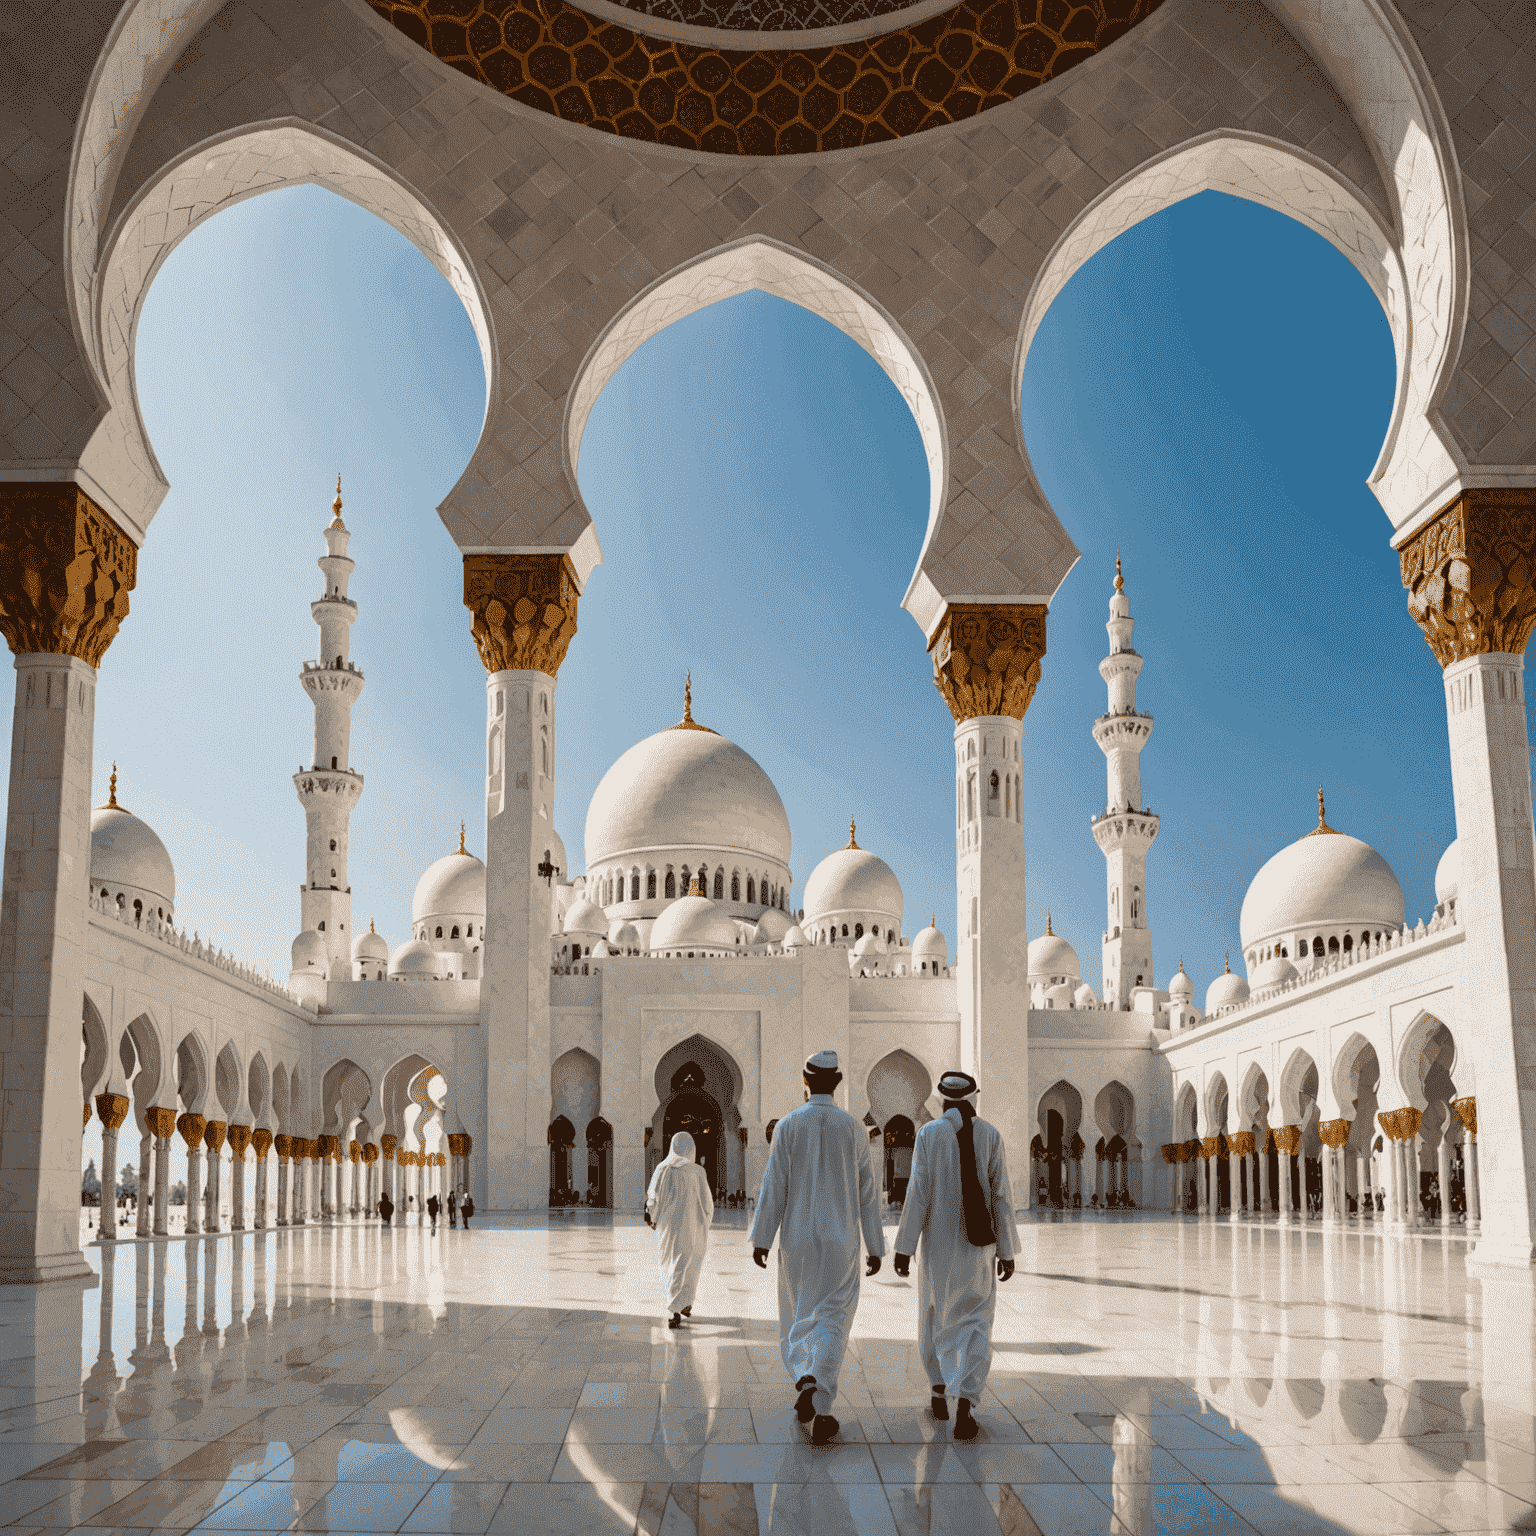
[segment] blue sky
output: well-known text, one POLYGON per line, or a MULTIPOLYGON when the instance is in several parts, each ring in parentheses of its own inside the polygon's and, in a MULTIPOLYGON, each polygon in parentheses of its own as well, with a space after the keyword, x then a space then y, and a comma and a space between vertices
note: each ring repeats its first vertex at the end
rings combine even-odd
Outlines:
MULTIPOLYGON (((1097 987, 1105 875, 1087 823, 1105 799, 1103 762, 1089 732, 1106 699, 1097 671, 1117 543, 1146 661, 1138 701, 1157 721, 1143 760, 1145 799, 1163 817, 1148 876, 1159 984, 1183 960, 1202 990, 1236 940, 1241 895, 1262 861, 1315 824, 1315 785, 1326 783, 1330 823, 1374 844, 1399 873, 1411 918, 1431 911, 1433 866, 1454 832, 1439 668, 1406 613, 1387 521, 1365 483, 1389 415, 1393 368, 1387 324, 1364 282, 1331 246, 1276 213, 1206 193, 1130 230, 1077 274, 1049 313, 1031 352, 1021 409, 1038 477, 1084 557, 1053 603, 1043 680, 1025 723, 1030 934, 1042 930, 1048 905, 1097 987)), ((296 677, 317 646, 309 611, 336 472, 342 471, 360 614, 351 652, 368 684, 354 715, 353 762, 367 782, 351 831, 354 920, 403 941, 414 882, 468 821, 470 849, 483 850, 483 677, 461 601, 461 561, 434 511, 469 458, 481 428, 485 384, 469 321, 439 274, 392 229, 332 195, 308 188, 259 197, 210 220, 175 251, 149 292, 138 340, 141 409, 172 487, 143 550, 131 614, 103 665, 97 712, 96 801, 117 758, 120 801, 156 826, 176 861, 178 919, 246 961, 285 976, 303 875, 304 823, 290 777, 311 752, 312 713, 296 677)), ((599 399, 584 441, 581 484, 604 546, 560 680, 558 826, 579 869, 586 804, 602 773, 631 743, 679 718, 684 670, 693 669, 695 714, 751 751, 778 785, 793 826, 796 899, 817 859, 845 842, 849 817, 903 881, 909 935, 929 917, 954 938, 951 731, 916 624, 898 607, 921 543, 929 490, 916 430, 893 386, 860 349, 816 316, 752 293, 683 320, 639 350, 599 399)))

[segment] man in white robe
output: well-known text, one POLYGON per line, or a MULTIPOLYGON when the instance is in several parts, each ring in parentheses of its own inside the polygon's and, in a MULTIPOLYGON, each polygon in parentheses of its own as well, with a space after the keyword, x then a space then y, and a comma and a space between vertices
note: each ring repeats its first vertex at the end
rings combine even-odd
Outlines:
POLYGON ((991 1341, 998 1281, 1012 1277, 1018 1244, 1004 1145, 998 1129, 975 1115, 976 1080, 963 1072, 945 1073, 938 1082, 946 1112, 917 1132, 910 1183, 894 1246, 896 1274, 907 1277, 912 1254, 919 1252, 919 1348, 932 1388, 932 1412, 936 1419, 948 1419, 947 1394, 959 1399, 954 1435, 958 1439, 972 1439, 978 1431, 972 1412, 985 1385, 991 1362, 991 1341))
POLYGON ((866 1274, 876 1275, 885 1250, 878 1188, 870 1158, 867 1130, 832 1100, 841 1077, 835 1052, 823 1050, 804 1063, 808 1101, 777 1122, 750 1235, 755 1263, 764 1268, 775 1235, 779 1236, 778 1285, 782 1357, 797 1392, 796 1413, 801 1423, 812 1422, 812 1444, 826 1445, 840 1427, 831 1410, 837 1394, 837 1380, 859 1297, 861 1237, 868 1252, 866 1274))
POLYGON ((646 1218, 656 1229, 659 1242, 659 1261, 666 1287, 669 1328, 678 1329, 682 1317, 690 1316, 715 1208, 704 1168, 697 1164, 695 1142, 690 1133, 677 1131, 672 1138, 668 1157, 658 1164, 647 1192, 646 1218))

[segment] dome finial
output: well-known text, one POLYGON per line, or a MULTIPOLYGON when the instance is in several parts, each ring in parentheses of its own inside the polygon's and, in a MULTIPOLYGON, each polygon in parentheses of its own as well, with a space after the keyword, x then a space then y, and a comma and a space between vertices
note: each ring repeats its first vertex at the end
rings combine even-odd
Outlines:
POLYGON ((1224 974, 1230 974, 1230 951, 1224 951, 1224 974))
POLYGON ((1309 835, 1327 834, 1338 835, 1336 830, 1327 825, 1325 817, 1325 807, 1323 786, 1320 784, 1317 791, 1318 811, 1318 824, 1309 835))
POLYGON ((116 764, 114 760, 109 781, 109 800, 106 808, 120 809, 116 799, 116 789, 117 775, 116 764))
POLYGON ((1178 966, 1179 973, 1184 973, 1184 968, 1182 959, 1181 955, 1178 966))
POLYGON ((459 844, 457 851, 458 854, 467 856, 467 849, 465 845, 465 822, 461 819, 460 827, 459 844))
POLYGON ((336 491, 333 507, 334 521, 340 522, 342 518, 341 476, 338 472, 336 491))
POLYGON ((856 841, 856 824, 855 820, 851 818, 849 828, 849 839, 846 849, 857 850, 859 846, 856 841))
POLYGON ((715 734, 719 734, 708 727, 702 725, 695 721, 691 712, 691 669, 685 676, 684 703, 683 719, 671 728, 675 730, 691 730, 715 734))
POLYGON ((1048 908, 1046 934, 1054 937, 1052 925, 1052 914, 1048 908))
POLYGON ((373 934, 375 931, 374 920, 370 917, 370 934, 373 934))
POLYGON ((1122 593, 1124 588, 1124 583, 1122 571, 1120 550, 1117 546, 1116 557, 1116 565, 1115 590, 1122 593))

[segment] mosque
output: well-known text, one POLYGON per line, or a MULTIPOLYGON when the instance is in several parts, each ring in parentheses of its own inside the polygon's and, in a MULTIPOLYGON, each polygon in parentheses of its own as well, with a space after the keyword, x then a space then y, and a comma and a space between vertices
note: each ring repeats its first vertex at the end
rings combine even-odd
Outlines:
POLYGON ((838 1051, 848 1106, 878 1139, 892 1195, 943 1067, 973 1071, 1009 1149, 1017 1204, 1349 1223, 1396 1234, 1433 1222, 1475 1238, 1472 1261, 1530 1267, 1536 1254, 1536 879, 1522 657, 1536 622, 1536 290, 1532 287, 1536 47, 1515 8, 1350 0, 1097 0, 1077 6, 800 0, 508 0, 465 19, 429 1, 129 0, 37 11, 8 59, 7 217, 0 221, 0 625, 16 661, 0 934, 0 1282, 86 1276, 79 1240, 80 1121, 99 1119, 106 1167, 124 1136, 139 1156, 142 1231, 163 1227, 172 1138, 213 1220, 243 1227, 352 1216, 377 1192, 467 1183, 483 1210, 530 1210, 575 1197, 633 1210, 670 1126, 696 1129, 717 1191, 751 1193, 810 1050, 838 1051), (1392 412, 1369 479, 1414 619, 1443 672, 1446 717, 1408 722, 1419 744, 1447 740, 1458 832, 1432 892, 1404 892, 1381 858, 1319 813, 1252 878, 1229 967, 1203 990, 1152 943, 1156 814, 1143 803, 1139 761, 1150 737, 1125 586, 1110 597, 1105 713, 1090 726, 1106 760, 1107 797, 1091 828, 1107 870, 1099 963, 1054 933, 1026 936, 1022 729, 1046 657, 1049 608, 1079 555, 1036 475, 1018 402, 1034 339, 1072 276, 1129 228, 1206 189, 1250 200, 1305 225, 1349 261, 1379 302, 1397 360, 1392 412), (91 808, 97 687, 157 685, 102 673, 168 485, 134 385, 139 321, 154 276, 189 232, 244 198, 319 184, 387 222, 430 261, 465 308, 488 382, 477 445, 438 513, 463 560, 463 598, 486 681, 485 818, 420 879, 410 934, 358 933, 348 872, 349 815, 366 788, 348 743, 365 676, 351 660, 350 536, 339 507, 325 533, 316 658, 301 669, 316 732, 294 782, 308 830, 290 976, 276 982, 206 944, 177 904, 171 850, 121 802, 91 808), (929 472, 928 528, 903 602, 955 724, 956 906, 941 924, 909 921, 898 876, 856 835, 798 874, 771 761, 755 762, 703 699, 622 755, 593 796, 579 858, 554 831, 557 680, 601 546, 577 473, 593 406, 630 355, 678 319, 748 290, 784 297, 844 331, 890 379, 913 416, 929 472))
MULTIPOLYGON (((985 1109, 1009 1137, 1018 1204, 1106 1211, 1130 1206, 1476 1228, 1479 1211, 1474 1083, 1464 1049, 1457 844, 1441 859, 1432 910, 1410 926, 1402 887, 1377 851, 1328 825, 1320 790, 1317 825, 1257 871, 1241 909, 1241 967, 1212 979, 1201 1003, 1182 963, 1160 983, 1154 968, 1148 863, 1160 820, 1143 802, 1140 762, 1154 723, 1135 698, 1142 661, 1119 560, 1109 605, 1106 710, 1090 727, 1106 758, 1107 800, 1091 831, 1106 862, 1106 912, 1097 989, 1066 938, 977 922, 977 862, 1022 851, 1025 800, 1018 721, 1002 714, 956 731, 957 953, 933 921, 910 936, 899 876, 856 836, 814 865, 796 906, 790 821, 768 772, 741 747, 695 717, 689 683, 680 720, 628 749, 604 775, 588 808, 581 875, 547 818, 524 885, 531 939, 490 926, 486 863, 460 844, 421 875, 401 942, 354 927, 347 830, 365 780, 350 762, 350 720, 365 680, 350 658, 352 561, 339 483, 313 606, 320 656, 299 674, 316 712, 312 762, 293 778, 306 820, 306 876, 287 986, 265 982, 194 943, 176 925, 173 860, 158 835, 111 797, 92 817, 84 1087, 137 1116, 144 1186, 163 1182, 173 1119, 215 1192, 193 1219, 218 1223, 222 1180, 237 1225, 356 1217, 387 1187, 396 1201, 461 1184, 492 1210, 569 1203, 633 1209, 674 1130, 692 1131, 718 1197, 756 1192, 777 1118, 800 1101, 799 1064, 809 1049, 834 1048, 845 1065, 847 1106, 868 1125, 887 1197, 900 1199, 916 1129, 937 1113, 936 1080, 950 1063, 978 1060, 964 997, 985 985, 1002 993, 1003 1011, 987 1023, 1023 1067, 987 1091, 985 1109), (537 1049, 505 1057, 490 1009, 498 941, 515 955, 539 1020, 537 1049), (532 1146, 518 1160, 486 1156, 494 1098, 523 1094, 532 1146), (247 1213, 245 1149, 256 1148, 253 1200, 247 1213), (106 1020, 128 1024, 113 1052, 106 1020)), ((507 716, 518 716, 546 813, 556 764, 548 693, 535 688, 493 704, 488 737, 489 795, 505 775, 507 716)))

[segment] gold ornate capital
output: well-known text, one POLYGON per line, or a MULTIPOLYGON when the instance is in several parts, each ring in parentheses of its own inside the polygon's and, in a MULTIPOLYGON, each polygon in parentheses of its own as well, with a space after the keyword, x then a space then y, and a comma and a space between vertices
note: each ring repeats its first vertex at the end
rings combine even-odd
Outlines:
POLYGON ((1320 1138, 1324 1145, 1335 1150, 1344 1146, 1348 1140, 1353 1122, 1344 1118, 1320 1122, 1318 1128, 1320 1138))
POLYGON ((361 1154, 364 1164, 370 1167, 380 1160, 380 1149, 375 1143, 368 1143, 362 1145, 361 1154))
POLYGON ((254 1133, 251 1127, 243 1125, 233 1124, 228 1127, 227 1138, 234 1160, 243 1163, 246 1152, 252 1142, 254 1133))
POLYGON ((1041 660, 1046 653, 1046 606, 1042 604, 950 604, 930 646, 935 682, 957 723, 983 716, 1006 715, 1023 720, 1041 676, 1041 660))
POLYGON ((129 594, 136 582, 137 547, 90 497, 71 482, 0 483, 0 626, 13 653, 69 654, 97 668, 129 611, 129 594))
POLYGON ((448 1134, 447 1141, 449 1150, 455 1157, 464 1157, 469 1155, 472 1145, 472 1140, 469 1134, 465 1132, 457 1132, 448 1134))
POLYGON ((1472 489, 1460 493, 1400 550, 1401 577, 1408 594, 1408 609, 1443 668, 1476 655, 1492 653, 1522 654, 1536 623, 1536 487, 1472 489))
POLYGON ((204 1143, 210 1153, 218 1155, 224 1146, 229 1128, 227 1122, 207 1121, 204 1128, 204 1143))
POLYGON ((382 1154, 385 1159, 393 1159, 399 1143, 397 1137, 385 1133, 380 1139, 382 1154))
POLYGON ((360 1143, 355 1137, 348 1142, 347 1153, 348 1160, 355 1165, 360 1161, 362 1148, 360 1143))
POLYGON ((1253 1155, 1255 1150, 1255 1137, 1253 1131, 1239 1131, 1232 1134, 1229 1138, 1230 1148, 1234 1155, 1245 1158, 1253 1155))
POLYGON ((317 1140, 317 1155, 323 1159, 339 1161, 341 1153, 340 1138, 335 1135, 321 1135, 317 1140))
POLYGON ((91 1105, 88 1100, 83 1103, 82 1131, 88 1127, 91 1115, 91 1105))
POLYGON ((1176 1160, 1176 1156, 1178 1149, 1176 1144, 1162 1144, 1160 1149, 1163 1160, 1165 1164, 1172 1165, 1176 1160))
POLYGON ((203 1116, 184 1112, 175 1122, 177 1131, 182 1135, 190 1153, 196 1150, 200 1144, 208 1123, 203 1116))
POLYGON ((1200 1142, 1200 1154, 1202 1158, 1208 1159, 1217 1155, 1220 1150, 1220 1137, 1203 1137, 1200 1142))
POLYGON ((1295 1155, 1300 1149, 1301 1131, 1299 1126, 1289 1125, 1273 1129, 1272 1133, 1277 1150, 1284 1155, 1295 1155))
POLYGON ((1475 1096, 1470 1096, 1451 1101, 1451 1107, 1456 1113, 1465 1131, 1475 1137, 1478 1129, 1477 1120, 1477 1106, 1475 1096))
POLYGON ((472 633, 486 671, 533 670, 556 676, 570 642, 577 632, 578 585, 569 557, 561 554, 490 554, 464 556, 464 602, 472 614, 472 633))
POLYGON ((274 1138, 273 1143, 279 1162, 288 1162, 293 1153, 293 1138, 285 1134, 277 1134, 274 1138))
POLYGON ((123 1125, 130 1107, 130 1101, 126 1096, 105 1092, 96 1096, 95 1103, 97 1112, 105 1128, 116 1131, 123 1125))
POLYGON ((173 1109, 164 1107, 151 1107, 145 1111, 145 1125, 152 1135, 162 1140, 169 1140, 176 1130, 176 1117, 173 1109))
POLYGON ((274 1135, 270 1129, 264 1127, 255 1129, 251 1136, 251 1144, 254 1148, 257 1158, 264 1160, 268 1155, 274 1143, 274 1135))

